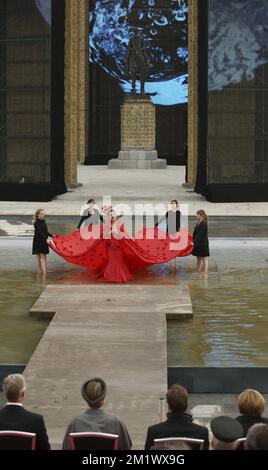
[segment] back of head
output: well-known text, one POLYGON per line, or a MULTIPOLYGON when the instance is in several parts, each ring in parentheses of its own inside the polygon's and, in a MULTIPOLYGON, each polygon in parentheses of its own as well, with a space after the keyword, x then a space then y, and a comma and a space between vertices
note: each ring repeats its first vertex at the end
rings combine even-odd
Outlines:
POLYGON ((259 423, 254 425, 248 430, 247 439, 245 445, 245 449, 250 450, 268 450, 268 425, 266 424, 259 423))
POLYGON ((15 403, 16 403, 20 400, 21 396, 26 390, 26 382, 23 375, 19 374, 13 374, 6 377, 3 382, 3 390, 6 396, 8 402, 15 403))
POLYGON ((182 413, 184 413, 186 410, 188 406, 188 393, 186 389, 180 385, 178 384, 174 384, 168 391, 166 395, 167 402, 171 411, 182 413))
POLYGON ((250 389, 245 389, 239 396, 237 401, 239 410, 241 414, 249 416, 257 417, 261 417, 264 411, 265 407, 265 400, 262 394, 257 391, 258 390, 250 389))
POLYGON ((210 425, 213 436, 212 446, 214 450, 232 450, 236 449, 237 445, 236 441, 243 436, 244 431, 241 425, 237 420, 227 416, 218 416, 211 421, 210 425))
POLYGON ((86 381, 82 386, 81 392, 83 397, 90 407, 91 408, 95 409, 99 409, 103 404, 104 399, 106 395, 106 386, 105 382, 101 379, 97 377, 95 377, 86 381))

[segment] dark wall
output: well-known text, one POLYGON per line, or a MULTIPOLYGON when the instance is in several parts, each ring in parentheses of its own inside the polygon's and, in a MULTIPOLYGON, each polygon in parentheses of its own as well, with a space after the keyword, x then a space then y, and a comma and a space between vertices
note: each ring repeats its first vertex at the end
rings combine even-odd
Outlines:
POLYGON ((243 7, 240 17, 233 12, 234 0, 223 2, 216 0, 204 0, 200 5, 200 23, 199 52, 200 59, 199 78, 199 155, 196 191, 206 196, 209 200, 217 202, 248 201, 268 201, 268 180, 268 57, 267 59, 268 33, 260 17, 260 7, 264 6, 262 14, 268 15, 264 0, 256 1, 236 0, 236 7, 239 3, 243 7), (253 38, 258 46, 252 47, 253 38))
POLYGON ((0 42, 0 66, 1 70, 0 87, 0 101, 3 105, 0 109, 0 200, 49 200, 56 194, 62 193, 66 190, 64 182, 64 140, 63 128, 64 124, 64 1, 52 0, 52 7, 51 18, 44 18, 34 0, 0 0, 1 21, 0 42))

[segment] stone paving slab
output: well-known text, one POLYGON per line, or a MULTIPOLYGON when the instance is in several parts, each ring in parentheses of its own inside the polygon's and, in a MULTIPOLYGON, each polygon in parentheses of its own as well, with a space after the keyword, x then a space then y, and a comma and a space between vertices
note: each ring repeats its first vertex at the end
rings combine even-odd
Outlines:
MULTIPOLYGON (((258 203, 211 203, 205 200, 202 196, 183 186, 185 179, 185 168, 180 166, 170 166, 165 170, 157 171, 127 170, 116 170, 110 171, 107 166, 90 166, 78 165, 78 180, 83 186, 70 190, 65 194, 56 197, 52 202, 30 202, 0 201, 0 215, 32 215, 38 207, 42 207, 51 215, 73 215, 78 216, 81 207, 90 197, 94 197, 99 205, 102 205, 103 196, 112 196, 112 205, 125 203, 129 205, 134 214, 135 204, 162 204, 167 205, 174 197, 181 203, 189 204, 189 215, 194 215, 198 209, 203 208, 210 216, 268 216, 268 202, 258 203)), ((136 207, 136 214, 141 216, 142 210, 136 207)))
POLYGON ((56 312, 50 324, 27 366, 25 374, 28 385, 26 406, 44 415, 53 448, 60 448, 67 424, 73 416, 83 412, 85 405, 80 395, 81 383, 90 376, 98 375, 108 383, 107 410, 121 416, 126 423, 134 444, 134 448, 143 448, 147 427, 160 420, 160 398, 165 394, 167 386, 167 323, 166 316, 183 319, 194 317, 188 287, 169 286, 109 285, 60 285, 54 286, 48 285, 31 310, 31 314, 38 315, 45 312, 56 312))

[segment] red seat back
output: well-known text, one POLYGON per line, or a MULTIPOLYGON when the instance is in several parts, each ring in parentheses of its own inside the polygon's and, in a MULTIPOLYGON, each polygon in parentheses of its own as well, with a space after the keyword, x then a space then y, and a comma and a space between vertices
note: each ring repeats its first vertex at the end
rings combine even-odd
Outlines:
POLYGON ((0 431, 0 450, 36 450, 36 434, 32 433, 16 431, 12 431, 6 430, 8 431, 0 431))
POLYGON ((70 449, 73 450, 118 450, 118 443, 119 439, 118 435, 105 433, 93 432, 82 432, 80 433, 70 433, 69 437, 70 439, 70 449))

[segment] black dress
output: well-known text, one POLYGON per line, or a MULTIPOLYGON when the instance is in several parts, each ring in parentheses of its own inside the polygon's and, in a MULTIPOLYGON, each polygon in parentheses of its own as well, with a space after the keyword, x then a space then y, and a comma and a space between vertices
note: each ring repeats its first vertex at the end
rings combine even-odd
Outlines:
POLYGON ((98 210, 94 210, 94 213, 92 214, 83 215, 80 220, 77 228, 80 229, 81 226, 86 220, 87 222, 86 226, 87 225, 94 225, 103 224, 103 217, 99 212, 98 210))
POLYGON ((192 254, 193 256, 200 257, 209 257, 210 255, 209 249, 208 232, 208 224, 202 221, 201 222, 197 224, 194 230, 193 234, 193 238, 194 248, 192 254))
POLYGON ((32 252, 33 255, 44 254, 48 254, 49 252, 49 248, 47 244, 47 238, 52 236, 48 231, 47 227, 46 222, 43 218, 43 220, 38 219, 38 220, 34 222, 35 233, 34 234, 32 252))
POLYGON ((169 234, 174 234, 178 232, 179 232, 181 224, 181 212, 178 210, 174 211, 170 210, 165 215, 165 216, 160 219, 155 225, 157 228, 159 224, 165 220, 166 220, 166 232, 169 234))

